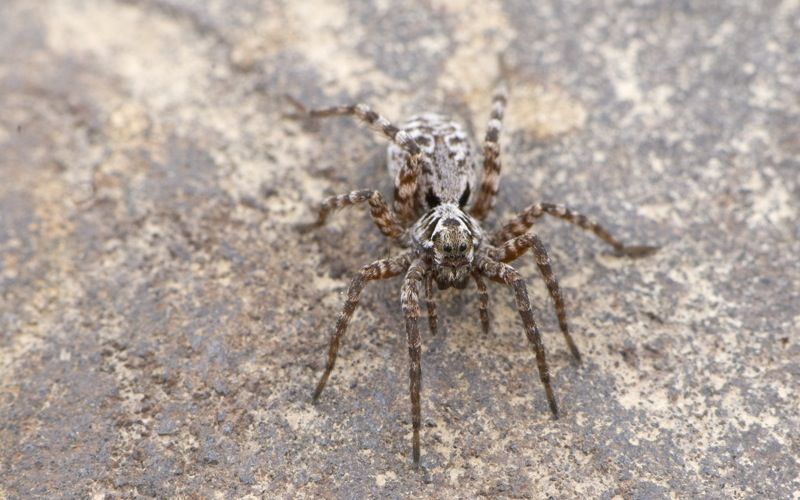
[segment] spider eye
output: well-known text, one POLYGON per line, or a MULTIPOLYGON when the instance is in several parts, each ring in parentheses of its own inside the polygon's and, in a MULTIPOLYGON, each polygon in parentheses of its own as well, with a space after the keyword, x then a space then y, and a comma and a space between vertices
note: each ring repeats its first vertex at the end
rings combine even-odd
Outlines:
POLYGON ((459 247, 459 251, 461 252, 465 252, 467 248, 467 247, 466 243, 461 243, 459 247))
POLYGON ((443 247, 444 252, 446 253, 450 253, 452 250, 452 246, 449 244, 445 244, 443 247))

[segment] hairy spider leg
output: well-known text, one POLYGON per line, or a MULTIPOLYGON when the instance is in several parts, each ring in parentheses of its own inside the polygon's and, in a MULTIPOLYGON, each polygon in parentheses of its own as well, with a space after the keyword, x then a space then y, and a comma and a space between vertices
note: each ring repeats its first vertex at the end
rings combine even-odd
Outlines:
POLYGON ((479 311, 481 324, 484 334, 488 334, 490 326, 490 323, 488 311, 488 307, 489 297, 486 285, 479 272, 472 272, 472 275, 477 287, 479 295, 479 311))
POLYGON ((354 104, 307 111, 311 117, 343 116, 347 115, 354 116, 390 140, 408 153, 408 159, 396 176, 394 189, 394 209, 401 222, 406 223, 412 222, 415 216, 414 203, 414 195, 416 191, 422 152, 419 146, 412 137, 365 104, 354 104))
POLYGON ((471 214, 478 219, 483 219, 494 204, 496 194, 498 190, 501 170, 500 149, 499 140, 507 98, 507 86, 504 75, 501 79, 494 93, 492 101, 492 107, 483 146, 483 176, 477 197, 471 209, 471 214))
POLYGON ((427 270, 425 262, 421 259, 417 259, 410 266, 406 274, 401 291, 401 305, 404 313, 410 362, 409 368, 410 382, 410 393, 412 416, 413 439, 412 444, 414 465, 418 465, 420 460, 420 438, 421 416, 420 396, 421 380, 421 341, 418 324, 420 314, 419 301, 419 287, 427 270))
POLYGON ((404 272, 409 266, 411 253, 407 252, 396 257, 387 259, 381 259, 363 267, 353 279, 348 289, 346 302, 337 320, 336 326, 330 341, 325 371, 319 381, 313 395, 313 401, 317 401, 334 367, 340 343, 346 331, 350 319, 359 302, 360 294, 367 281, 390 278, 404 272))
POLYGON ((303 229, 311 229, 323 225, 330 213, 354 205, 368 202, 370 206, 370 216, 382 234, 391 239, 396 239, 404 233, 404 229, 397 219, 395 215, 387 205, 379 191, 373 190, 357 190, 349 193, 326 198, 320 205, 317 221, 303 227, 303 229))
POLYGON ((590 217, 572 210, 563 205, 547 203, 534 203, 521 212, 511 220, 507 222, 492 235, 491 242, 495 245, 500 245, 518 236, 525 234, 530 227, 541 217, 545 214, 565 220, 593 233, 612 247, 621 255, 632 257, 642 257, 653 254, 659 248, 655 246, 626 246, 613 237, 607 230, 590 217))
POLYGON ((549 369, 545 357, 545 352, 541 337, 534 319, 525 283, 517 271, 512 267, 504 263, 498 262, 487 257, 481 257, 477 263, 477 267, 482 274, 492 280, 509 286, 513 290, 518 311, 525 327, 526 335, 535 352, 540 380, 544 387, 549 406, 554 418, 558 419, 558 409, 551 383, 549 369))
POLYGON ((428 316, 429 328, 430 331, 433 336, 437 335, 437 309, 436 300, 434 296, 434 291, 433 287, 434 277, 433 273, 428 273, 426 277, 426 296, 428 316))
POLYGON ((533 233, 527 233, 507 242, 502 246, 489 251, 490 258, 502 262, 510 262, 521 256, 529 249, 533 250, 534 256, 541 275, 553 300, 556 313, 561 331, 570 350, 575 359, 580 363, 581 357, 579 351, 569 332, 564 301, 557 279, 552 270, 550 260, 543 242, 533 233))

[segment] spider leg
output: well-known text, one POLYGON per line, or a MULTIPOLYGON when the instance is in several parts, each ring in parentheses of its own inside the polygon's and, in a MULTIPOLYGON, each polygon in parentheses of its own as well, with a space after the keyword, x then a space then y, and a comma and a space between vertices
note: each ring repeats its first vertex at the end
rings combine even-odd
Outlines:
POLYGON ((501 168, 499 137, 502 128, 502 124, 508 93, 505 77, 505 73, 502 69, 503 64, 501 60, 501 80, 495 90, 492 101, 492 107, 483 146, 484 159, 483 164, 483 176, 478 194, 475 202, 471 209, 471 214, 478 219, 483 219, 494 203, 495 196, 498 190, 501 168))
POLYGON ((313 118, 337 116, 354 116, 399 146, 411 155, 418 155, 420 151, 419 147, 413 139, 408 134, 392 124, 390 121, 373 110, 367 104, 355 104, 318 109, 308 110, 308 115, 313 118))
POLYGON ((413 221, 415 217, 415 201, 414 196, 417 189, 417 180, 421 167, 421 152, 415 142, 409 136, 409 140, 413 143, 417 150, 417 154, 409 154, 406 161, 398 172, 394 181, 394 209, 401 221, 408 224, 413 221))
POLYGON ((488 307, 489 297, 486 285, 479 272, 473 272, 472 275, 477 287, 479 295, 479 311, 482 328, 484 334, 488 334, 490 326, 490 323, 488 311, 488 307))
POLYGON ((410 266, 406 274, 401 293, 401 303, 404 312, 410 361, 409 373, 410 377, 410 394, 412 410, 413 445, 413 460, 415 465, 419 465, 420 457, 420 438, 421 416, 420 394, 421 378, 421 342, 418 325, 418 319, 420 315, 419 298, 419 287, 426 271, 426 264, 420 259, 416 259, 410 266))
POLYGON ((410 260, 410 253, 405 253, 393 258, 379 260, 363 267, 353 279, 348 289, 346 303, 337 320, 336 326, 330 341, 325 371, 319 381, 313 395, 313 401, 316 402, 324 388, 334 366, 341 340, 345 333, 350 319, 359 301, 360 294, 367 281, 390 278, 403 272, 408 268, 410 260))
POLYGON ((498 262, 486 256, 477 261, 477 269, 490 279, 507 285, 513 290, 517 307, 525 328, 527 337, 535 352, 540 379, 544 387, 550 409, 555 418, 558 418, 558 410, 550 379, 549 369, 545 357, 545 352, 541 337, 535 322, 525 284, 517 271, 512 267, 504 263, 498 262))
POLYGON ((320 205, 318 216, 318 220, 313 223, 299 226, 303 231, 323 225, 330 213, 352 205, 368 202, 370 206, 370 214, 375 224, 384 235, 393 239, 397 238, 403 234, 404 230, 393 211, 387 206, 379 191, 373 190, 357 190, 349 193, 326 198, 320 205))
POLYGON ((540 239, 532 233, 526 233, 507 242, 499 248, 494 248, 489 251, 490 258, 503 262, 511 262, 523 254, 529 249, 533 250, 537 265, 550 295, 553 300, 561 332, 574 358, 579 362, 581 361, 580 353, 569 332, 564 301, 558 282, 552 270, 546 248, 540 239))
POLYGON ((373 110, 366 104, 345 105, 313 110, 308 110, 300 103, 294 99, 291 99, 292 104, 310 117, 314 118, 336 116, 353 116, 365 123, 408 153, 408 159, 398 173, 395 180, 394 207, 402 222, 411 222, 414 217, 414 195, 416 190, 422 152, 419 146, 409 134, 395 126, 390 121, 373 110))
POLYGON ((433 286, 433 274, 429 273, 426 278, 426 297, 428 314, 429 328, 430 331, 433 336, 437 335, 437 311, 436 300, 432 293, 434 293, 433 286))
POLYGON ((565 220, 593 233, 612 247, 621 255, 632 257, 641 257, 653 254, 659 248, 654 246, 626 246, 613 237, 609 232, 590 217, 572 210, 563 205, 544 203, 536 203, 528 207, 494 233, 491 239, 494 245, 500 245, 515 237, 522 235, 534 224, 536 220, 545 214, 565 220))

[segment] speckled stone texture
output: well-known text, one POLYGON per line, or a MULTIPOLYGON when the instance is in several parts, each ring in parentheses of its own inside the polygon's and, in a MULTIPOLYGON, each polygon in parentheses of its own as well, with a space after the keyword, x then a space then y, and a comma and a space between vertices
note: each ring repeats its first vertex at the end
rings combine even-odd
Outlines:
POLYGON ((381 1, 2 0, 0 15, 0 497, 149 496, 405 497, 654 498, 799 498, 800 478, 800 1, 710 2, 626 0, 473 2, 465 0, 381 1), (563 417, 552 420, 510 293, 497 285, 491 287, 492 333, 481 334, 476 289, 440 293, 440 334, 432 338, 423 319, 422 469, 411 466, 408 371, 398 279, 367 286, 342 348, 336 369, 317 406, 309 400, 323 366, 328 339, 352 272, 372 260, 397 253, 371 223, 365 209, 350 209, 316 232, 300 235, 293 226, 313 218, 309 206, 327 195, 371 187, 391 196, 384 141, 346 118, 313 124, 287 119, 286 92, 313 106, 366 101, 396 122, 420 110, 456 113, 481 137, 486 124, 497 53, 505 53, 514 72, 503 146, 504 174, 490 228, 534 201, 562 202, 596 217, 627 243, 662 245, 657 255, 641 260, 615 258, 599 240, 556 220, 543 220, 536 230, 547 244, 566 296, 573 334, 586 359, 581 367, 572 363, 531 256, 520 259, 545 340, 563 417))

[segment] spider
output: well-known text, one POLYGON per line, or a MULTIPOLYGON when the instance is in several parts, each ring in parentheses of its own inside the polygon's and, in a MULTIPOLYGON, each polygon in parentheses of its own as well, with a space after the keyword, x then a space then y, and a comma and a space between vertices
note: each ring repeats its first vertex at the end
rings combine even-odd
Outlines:
POLYGON ((420 293, 424 286, 430 332, 436 335, 437 317, 433 287, 464 289, 472 279, 478 289, 480 321, 485 334, 489 331, 488 296, 485 278, 508 286, 511 290, 529 342, 535 354, 539 375, 553 417, 558 419, 558 409, 545 356, 545 350, 532 311, 525 283, 517 270, 508 264, 531 249, 553 302, 561 332, 575 360, 580 363, 581 356, 568 328, 565 304, 544 244, 530 229, 543 214, 557 217, 592 232, 622 255, 636 257, 652 254, 658 247, 646 246, 625 246, 591 218, 558 204, 534 203, 492 233, 484 229, 481 223, 493 206, 498 188, 501 168, 499 139, 507 98, 507 78, 501 76, 493 96, 491 111, 483 144, 481 182, 477 184, 478 168, 477 153, 462 125, 442 115, 427 113, 414 116, 398 127, 366 105, 360 104, 308 110, 297 100, 289 98, 302 116, 313 118, 351 116, 367 124, 390 141, 387 153, 388 170, 394 179, 394 200, 391 209, 378 190, 365 189, 327 198, 321 204, 316 222, 303 226, 305 230, 322 225, 333 211, 367 202, 373 222, 383 234, 404 249, 398 256, 378 260, 361 268, 349 285, 346 301, 331 336, 325 369, 313 394, 313 402, 318 400, 334 367, 340 345, 366 282, 391 278, 404 273, 400 299, 404 315, 410 364, 410 392, 413 434, 412 448, 414 466, 419 466, 421 417, 420 396, 421 376, 420 293))

